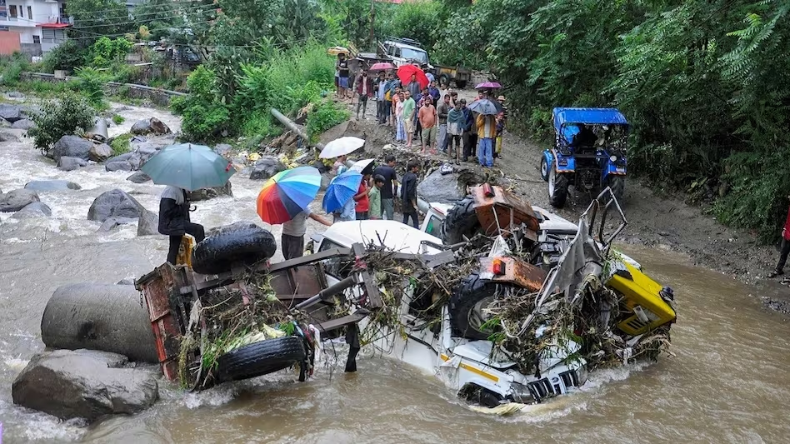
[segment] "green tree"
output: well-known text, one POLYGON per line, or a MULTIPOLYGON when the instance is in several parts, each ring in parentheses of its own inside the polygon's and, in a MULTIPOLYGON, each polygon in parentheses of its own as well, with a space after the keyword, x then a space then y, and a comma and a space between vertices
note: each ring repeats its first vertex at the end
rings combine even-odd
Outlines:
POLYGON ((124 2, 113 0, 69 0, 66 5, 66 13, 74 19, 74 23, 69 32, 70 36, 80 41, 89 43, 103 36, 113 37, 136 32, 138 25, 132 19, 124 2))

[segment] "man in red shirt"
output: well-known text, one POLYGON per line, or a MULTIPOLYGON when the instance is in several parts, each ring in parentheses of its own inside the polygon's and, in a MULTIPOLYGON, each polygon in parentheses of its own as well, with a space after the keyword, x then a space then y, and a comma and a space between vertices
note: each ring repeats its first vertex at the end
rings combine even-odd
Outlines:
MULTIPOLYGON (((779 261, 775 270, 768 275, 769 279, 784 274, 783 269, 790 253, 790 209, 789 209, 785 225, 782 231, 782 243, 780 257, 779 261)), ((790 196, 787 197, 790 199, 790 196)))
POLYGON ((369 219, 369 211, 370 207, 368 191, 369 193, 369 186, 370 174, 364 174, 357 193, 353 198, 356 202, 356 220, 365 220, 369 219))

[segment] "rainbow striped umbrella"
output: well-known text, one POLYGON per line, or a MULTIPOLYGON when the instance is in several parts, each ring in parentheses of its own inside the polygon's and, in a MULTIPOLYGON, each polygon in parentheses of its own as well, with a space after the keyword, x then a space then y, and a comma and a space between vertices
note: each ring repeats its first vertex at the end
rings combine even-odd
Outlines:
POLYGON ((280 224, 288 221, 308 207, 309 203, 315 198, 321 183, 321 174, 315 167, 305 166, 283 171, 270 178, 263 187, 257 199, 257 212, 263 221, 272 224, 280 224))

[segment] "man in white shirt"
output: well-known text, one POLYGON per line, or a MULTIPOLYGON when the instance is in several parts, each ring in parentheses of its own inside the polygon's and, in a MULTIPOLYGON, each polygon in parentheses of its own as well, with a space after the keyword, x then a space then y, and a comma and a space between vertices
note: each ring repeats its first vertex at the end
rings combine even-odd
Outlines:
POLYGON ((294 258, 302 257, 304 250, 304 236, 306 232, 306 221, 308 217, 326 226, 331 226, 331 222, 321 216, 311 212, 309 208, 297 214, 297 215, 289 221, 282 224, 281 249, 284 259, 287 260, 294 258))

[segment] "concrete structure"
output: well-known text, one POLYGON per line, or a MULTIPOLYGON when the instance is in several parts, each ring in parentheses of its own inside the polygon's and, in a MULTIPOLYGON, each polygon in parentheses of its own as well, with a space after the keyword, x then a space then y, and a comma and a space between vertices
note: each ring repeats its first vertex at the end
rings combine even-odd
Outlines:
POLYGON ((65 4, 63 0, 0 0, 0 44, 0 54, 10 54, 17 50, 36 56, 49 51, 62 42, 66 40, 66 30, 70 25, 65 15, 65 4), (17 45, 12 44, 16 41, 17 45))

